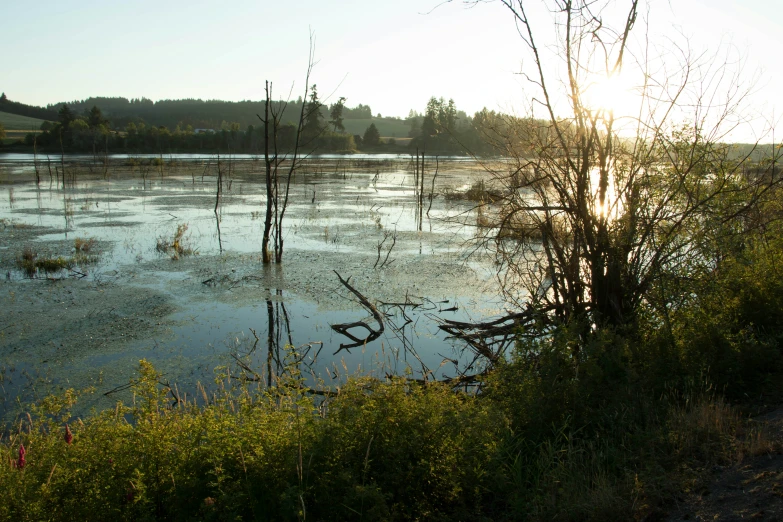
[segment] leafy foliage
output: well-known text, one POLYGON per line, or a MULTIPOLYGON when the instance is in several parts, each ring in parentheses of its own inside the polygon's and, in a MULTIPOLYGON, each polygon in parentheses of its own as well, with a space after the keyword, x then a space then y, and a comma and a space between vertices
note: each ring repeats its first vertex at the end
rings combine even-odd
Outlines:
POLYGON ((94 415, 83 422, 71 423, 72 443, 65 441, 65 424, 77 397, 73 391, 44 400, 35 410, 32 423, 3 442, 4 464, 0 465, 0 519, 38 520, 52 513, 63 519, 179 520, 208 519, 294 520, 307 518, 337 520, 476 519, 492 500, 486 489, 491 487, 492 456, 503 424, 480 403, 460 397, 445 388, 410 386, 402 379, 383 383, 366 379, 347 382, 338 395, 323 404, 302 392, 300 376, 294 371, 273 389, 230 388, 225 380, 206 405, 182 404, 171 407, 157 371, 146 361, 141 361, 132 404, 94 415), (19 469, 9 463, 21 443, 27 448, 25 468, 19 469))

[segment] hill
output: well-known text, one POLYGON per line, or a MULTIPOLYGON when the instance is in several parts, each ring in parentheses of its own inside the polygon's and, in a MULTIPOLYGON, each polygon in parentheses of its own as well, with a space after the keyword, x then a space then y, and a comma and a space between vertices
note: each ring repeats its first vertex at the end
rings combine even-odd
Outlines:
POLYGON ((0 94, 0 112, 44 120, 48 120, 53 121, 57 119, 57 113, 48 109, 13 101, 9 99, 4 92, 0 94))
POLYGON ((0 121, 7 131, 35 131, 40 129, 40 127, 44 120, 4 112, 0 112, 0 121))

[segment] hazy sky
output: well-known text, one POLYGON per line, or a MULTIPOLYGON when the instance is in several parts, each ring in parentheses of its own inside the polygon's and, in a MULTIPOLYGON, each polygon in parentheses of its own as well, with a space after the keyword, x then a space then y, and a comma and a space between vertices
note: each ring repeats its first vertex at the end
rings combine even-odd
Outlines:
MULTIPOLYGON (((294 97, 300 93, 307 60, 309 27, 315 32, 317 64, 313 77, 322 96, 346 96, 348 105, 369 104, 375 114, 406 116, 410 108, 422 111, 430 95, 455 99, 458 108, 471 113, 483 107, 504 110, 523 109, 527 105, 524 81, 518 72, 530 64, 508 12, 498 3, 483 3, 467 10, 459 0, 439 6, 440 0, 322 0, 272 1, 126 0, 122 2, 53 0, 27 2, 4 0, 0 3, 0 32, 3 36, 0 88, 10 99, 37 105, 96 96, 223 99, 227 100, 262 99, 264 79, 274 80, 277 94, 286 94, 295 81, 294 97)), ((780 58, 783 47, 783 7, 780 0, 651 0, 649 38, 654 44, 666 45, 665 37, 680 39, 687 35, 694 50, 716 50, 722 42, 731 42, 738 49, 747 80, 761 70, 751 104, 769 118, 783 107, 777 99, 783 85, 780 58)), ((537 27, 551 27, 545 13, 541 13, 537 27)))

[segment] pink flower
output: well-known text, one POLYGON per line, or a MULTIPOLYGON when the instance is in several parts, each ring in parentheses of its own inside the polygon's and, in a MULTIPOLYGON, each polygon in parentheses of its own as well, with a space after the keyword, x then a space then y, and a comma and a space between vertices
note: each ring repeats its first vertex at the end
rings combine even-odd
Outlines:
POLYGON ((70 445, 73 439, 73 435, 67 423, 66 422, 65 429, 64 439, 67 444, 70 445))
POLYGON ((26 463, 25 454, 26 456, 26 451, 23 445, 24 444, 20 444, 19 451, 19 455, 18 459, 16 463, 16 467, 19 469, 23 469, 26 463))

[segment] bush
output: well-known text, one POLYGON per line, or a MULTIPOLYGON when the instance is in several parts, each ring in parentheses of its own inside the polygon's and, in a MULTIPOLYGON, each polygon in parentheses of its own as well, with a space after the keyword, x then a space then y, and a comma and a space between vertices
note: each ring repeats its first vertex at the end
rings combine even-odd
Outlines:
POLYGON ((55 515, 61 519, 119 520, 192 519, 315 520, 428 520, 478 519, 494 500, 492 496, 497 480, 493 459, 504 424, 478 401, 438 386, 411 385, 402 380, 382 382, 366 379, 349 381, 336 396, 322 402, 305 393, 295 373, 273 389, 230 388, 225 380, 206 404, 197 405, 191 400, 171 406, 169 390, 158 384, 160 376, 148 362, 142 360, 131 406, 118 403, 117 407, 69 424, 73 442, 65 442, 66 424, 77 397, 73 391, 43 400, 34 410, 34 414, 0 448, 5 457, 0 465, 0 519, 37 520, 55 515), (14 466, 21 443, 27 449, 24 468, 14 466))

